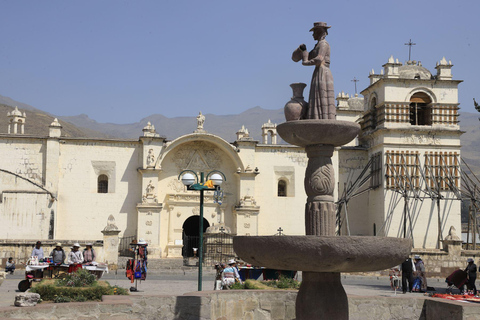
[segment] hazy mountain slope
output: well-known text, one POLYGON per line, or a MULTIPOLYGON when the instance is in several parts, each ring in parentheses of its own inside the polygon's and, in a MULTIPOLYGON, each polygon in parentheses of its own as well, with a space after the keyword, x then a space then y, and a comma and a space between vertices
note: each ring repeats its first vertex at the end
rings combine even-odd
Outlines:
MULTIPOLYGON (((159 114, 155 114, 141 120, 137 123, 127 124, 98 123, 84 115, 69 117, 59 117, 79 127, 83 127, 99 131, 122 138, 138 138, 142 133, 143 128, 149 121, 153 124, 159 134, 166 137, 171 140, 185 134, 191 133, 197 128, 196 116, 168 118, 159 114)), ((274 123, 279 123, 284 122, 284 118, 283 109, 271 110, 262 109, 261 107, 255 107, 236 115, 220 115, 206 114, 205 117, 204 129, 208 132, 219 136, 230 142, 236 140, 236 132, 244 125, 249 131, 251 136, 256 140, 260 140, 261 136, 261 126, 270 119, 274 123)))
MULTIPOLYGON (((49 131, 48 127, 54 120, 55 116, 26 104, 16 101, 8 97, 2 96, 0 94, 0 133, 8 133, 8 120, 7 113, 13 110, 16 105, 22 113, 25 112, 26 114, 25 135, 32 135, 47 136, 49 131)), ((69 137, 84 137, 111 138, 115 137, 105 133, 99 132, 86 128, 80 128, 70 123, 64 121, 60 121, 62 126, 62 135, 69 137)))
POLYGON ((462 146, 461 151, 461 158, 465 161, 479 179, 480 177, 480 120, 479 122, 480 113, 475 114, 473 113, 465 113, 460 113, 460 124, 461 130, 466 132, 461 136, 461 142, 462 146))
MULTIPOLYGON (((185 134, 192 133, 197 127, 196 116, 168 118, 160 114, 154 114, 141 120, 137 123, 125 124, 99 123, 82 113, 78 116, 58 117, 63 127, 63 134, 73 137, 91 137, 104 138, 111 137, 135 139, 142 135, 142 130, 149 120, 155 126, 158 133, 170 140, 185 134)), ((272 123, 280 123, 284 122, 283 108, 275 110, 267 110, 260 107, 254 107, 239 114, 231 115, 221 115, 205 114, 206 119, 204 127, 207 132, 217 135, 230 142, 236 140, 236 132, 244 125, 249 131, 251 136, 256 140, 261 141, 261 126, 270 119, 272 123)), ((466 132, 461 136, 462 147, 461 151, 462 157, 480 179, 480 123, 479 118, 480 114, 461 112, 460 117, 461 130, 466 132)), ((7 133, 7 120, 6 113, 14 109, 4 105, 17 106, 22 112, 27 110, 26 134, 48 135, 48 126, 53 120, 54 116, 28 105, 0 95, 0 133, 7 133)))

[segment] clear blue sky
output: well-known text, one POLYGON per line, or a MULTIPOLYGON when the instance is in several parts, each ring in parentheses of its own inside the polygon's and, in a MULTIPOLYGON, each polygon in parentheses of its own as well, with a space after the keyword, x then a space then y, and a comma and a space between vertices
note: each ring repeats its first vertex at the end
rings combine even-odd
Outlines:
POLYGON ((480 98, 480 1, 386 1, 283 1, 226 1, 146 1, 97 1, 42 1, 0 0, 0 94, 57 115, 75 115, 83 113, 100 122, 131 123, 156 113, 169 117, 197 115, 199 111, 221 115, 240 113, 257 105, 270 110, 282 108, 291 96, 290 82, 310 82, 312 69, 291 61, 291 52, 303 42, 310 50, 314 44, 309 30, 315 21, 325 21, 332 27, 327 38, 331 47, 331 68, 335 82, 335 93, 342 91, 354 93, 353 77, 359 79, 359 91, 368 85, 368 73, 373 68, 378 73, 391 54, 402 62, 408 61, 408 47, 404 45, 410 38, 417 44, 412 49, 412 60, 418 60, 434 74, 436 62, 444 56, 454 64, 452 71, 455 79, 463 80, 459 96, 461 111, 474 112, 472 97, 480 98))

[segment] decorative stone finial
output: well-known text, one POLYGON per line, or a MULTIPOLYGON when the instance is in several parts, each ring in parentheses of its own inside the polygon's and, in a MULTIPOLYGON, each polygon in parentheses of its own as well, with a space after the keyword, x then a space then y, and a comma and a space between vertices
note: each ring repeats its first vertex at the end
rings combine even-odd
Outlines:
POLYGON ((57 118, 53 119, 55 120, 50 124, 50 127, 62 127, 57 118))
POLYGON ((445 240, 461 240, 458 236, 456 232, 456 228, 453 226, 451 226, 449 230, 449 234, 445 237, 445 240))
POLYGON ((49 125, 49 137, 53 137, 57 138, 61 136, 61 131, 62 127, 57 118, 55 118, 53 122, 49 125))
POLYGON ((120 231, 116 225, 115 223, 115 219, 113 215, 111 214, 108 218, 107 222, 107 226, 102 230, 107 232, 111 231, 120 231))
POLYGON ((451 69, 454 65, 449 61, 448 63, 445 57, 443 57, 439 63, 438 61, 436 65, 437 73, 437 79, 440 80, 448 80, 452 79, 452 76, 451 69))
POLYGON ((143 136, 148 137, 158 137, 159 135, 156 131, 154 125, 151 124, 151 122, 147 122, 147 125, 142 129, 143 133, 143 136))

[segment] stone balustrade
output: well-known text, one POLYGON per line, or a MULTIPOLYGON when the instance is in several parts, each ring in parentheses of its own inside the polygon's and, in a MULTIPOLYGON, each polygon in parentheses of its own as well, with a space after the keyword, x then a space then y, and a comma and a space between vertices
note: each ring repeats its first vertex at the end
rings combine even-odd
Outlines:
MULTIPOLYGON (((13 307, 0 308, 0 318, 23 319, 85 319, 89 318, 102 319, 112 318, 119 319, 200 319, 224 320, 228 319, 271 320, 295 319, 295 307, 296 291, 287 291, 233 290, 231 291, 207 291, 190 293, 182 296, 154 296, 150 295, 112 296, 105 296, 102 302, 67 303, 55 304, 40 304, 34 307, 17 308, 13 307)), ((350 320, 379 319, 413 319, 417 320, 434 319, 442 319, 446 313, 450 320, 480 320, 480 305, 471 303, 470 304, 440 299, 417 297, 399 295, 390 297, 371 297, 349 296, 349 308, 350 320)))

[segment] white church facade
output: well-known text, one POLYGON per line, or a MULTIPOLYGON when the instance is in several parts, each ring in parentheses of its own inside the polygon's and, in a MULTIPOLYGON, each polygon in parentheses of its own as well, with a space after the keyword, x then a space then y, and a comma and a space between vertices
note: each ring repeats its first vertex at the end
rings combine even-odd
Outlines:
MULTIPOLYGON (((305 235, 304 217, 305 195, 303 181, 307 158, 302 148, 279 143, 275 125, 269 121, 262 126, 262 142, 254 141, 243 126, 237 133, 237 140, 231 143, 203 130, 203 118, 192 133, 170 140, 159 135, 152 124, 147 124, 138 140, 69 138, 62 136, 60 123, 55 119, 50 126, 49 136, 29 136, 27 115, 15 109, 7 116, 11 119, 7 134, 0 134, 0 239, 19 239, 92 240, 101 239, 101 232, 109 217, 113 216, 121 237, 133 236, 147 240, 152 258, 180 257, 185 254, 184 236, 198 234, 199 218, 199 192, 186 190, 178 175, 185 170, 207 173, 218 170, 226 176, 221 188, 225 195, 221 204, 215 203, 213 191, 205 191, 204 227, 220 227, 237 235, 274 235, 281 226, 284 235, 305 235)), ((417 63, 400 64, 391 58, 380 75, 371 73, 369 86, 362 93, 365 99, 338 94, 337 119, 361 122, 362 132, 356 140, 337 150, 333 158, 338 188, 340 234, 412 237, 417 248, 439 248, 439 240, 447 236, 451 225, 460 230, 460 201, 452 199, 448 186, 451 181, 459 187, 460 128, 458 124, 458 80, 452 80, 450 63, 443 60, 438 64, 436 77, 417 63), (426 189, 440 191, 437 201, 412 201, 412 193, 424 194, 426 189), (359 178, 364 182, 356 184, 355 195, 345 191, 359 178), (400 201, 402 190, 408 203, 406 208, 400 201), (425 163, 433 168, 423 178, 425 163), (369 177, 364 181, 364 171, 368 171, 369 177)))

